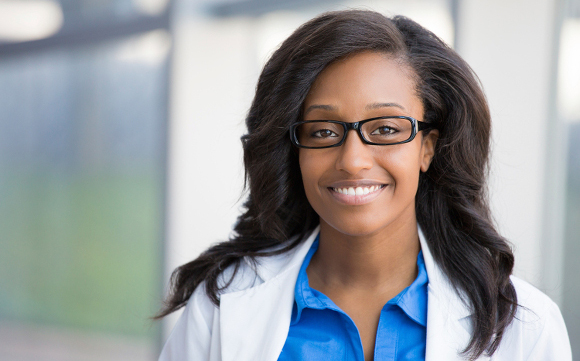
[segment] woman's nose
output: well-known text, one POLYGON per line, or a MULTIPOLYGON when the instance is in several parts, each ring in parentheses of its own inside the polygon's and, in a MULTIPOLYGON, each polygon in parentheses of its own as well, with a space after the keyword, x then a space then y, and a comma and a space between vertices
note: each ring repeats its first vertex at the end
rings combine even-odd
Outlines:
POLYGON ((373 158, 371 146, 364 143, 356 131, 349 131, 344 142, 340 147, 340 152, 336 164, 337 169, 345 171, 350 174, 354 175, 365 169, 370 169, 373 165, 373 158))

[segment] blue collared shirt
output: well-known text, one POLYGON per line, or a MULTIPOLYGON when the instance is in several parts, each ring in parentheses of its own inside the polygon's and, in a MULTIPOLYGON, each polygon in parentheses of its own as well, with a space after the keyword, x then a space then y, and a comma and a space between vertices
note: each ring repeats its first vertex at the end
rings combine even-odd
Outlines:
MULTIPOLYGON (((364 361, 362 344, 358 330, 353 320, 329 298, 317 290, 310 288, 306 271, 312 257, 318 248, 319 241, 317 237, 302 264, 295 287, 295 298, 288 337, 277 361, 299 360, 304 361, 325 360, 364 361)), ((418 275, 414 282, 385 304, 381 312, 375 340, 374 360, 388 361, 425 360, 427 308, 427 291, 428 279, 421 251, 417 257, 418 275)))

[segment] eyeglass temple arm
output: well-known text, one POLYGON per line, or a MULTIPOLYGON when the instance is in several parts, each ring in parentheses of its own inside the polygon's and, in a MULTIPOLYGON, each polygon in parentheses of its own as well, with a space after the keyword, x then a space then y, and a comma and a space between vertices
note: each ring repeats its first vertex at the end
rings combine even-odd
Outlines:
POLYGON ((418 131, 426 130, 428 129, 432 129, 436 128, 434 124, 430 123, 428 123, 421 121, 417 121, 417 127, 418 131))

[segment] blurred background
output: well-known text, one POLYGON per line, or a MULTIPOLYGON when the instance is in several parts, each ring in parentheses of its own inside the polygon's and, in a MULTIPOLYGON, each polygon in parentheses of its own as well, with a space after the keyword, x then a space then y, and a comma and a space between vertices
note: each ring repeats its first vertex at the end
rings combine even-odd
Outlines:
POLYGON ((479 76, 489 100, 493 118, 493 151, 490 187, 492 206, 499 229, 513 244, 516 255, 516 274, 550 295, 562 308, 575 354, 580 355, 580 155, 580 0, 388 0, 378 1, 283 0, 0 0, 0 359, 4 361, 155 360, 178 314, 157 323, 148 319, 159 309, 172 269, 192 259, 212 243, 226 239, 239 212, 243 180, 240 137, 260 69, 273 50, 301 23, 324 11, 349 8, 374 9, 387 15, 404 14, 432 30, 462 55, 479 76))

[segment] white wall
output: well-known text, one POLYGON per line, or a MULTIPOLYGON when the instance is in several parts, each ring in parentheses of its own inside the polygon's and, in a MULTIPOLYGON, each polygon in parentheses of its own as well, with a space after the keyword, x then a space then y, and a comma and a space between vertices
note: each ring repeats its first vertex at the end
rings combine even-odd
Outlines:
MULTIPOLYGON (((192 260, 212 243, 227 239, 238 214, 243 183, 242 152, 240 138, 244 131, 243 121, 253 92, 255 79, 253 58, 246 56, 248 52, 250 25, 247 19, 212 21, 191 16, 177 16, 174 25, 174 56, 171 83, 167 209, 166 281, 174 268, 192 260)), ((164 324, 166 333, 171 329, 177 314, 164 324)))

